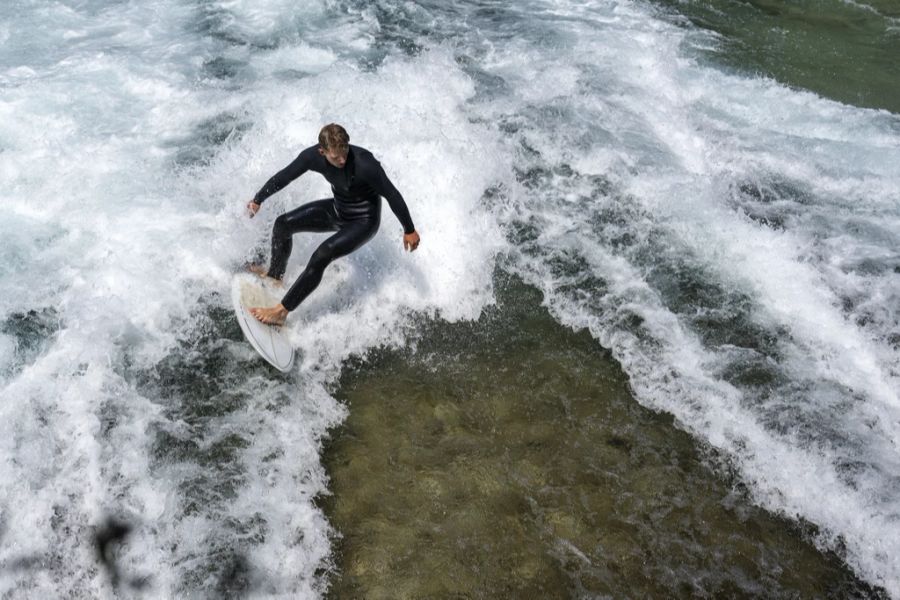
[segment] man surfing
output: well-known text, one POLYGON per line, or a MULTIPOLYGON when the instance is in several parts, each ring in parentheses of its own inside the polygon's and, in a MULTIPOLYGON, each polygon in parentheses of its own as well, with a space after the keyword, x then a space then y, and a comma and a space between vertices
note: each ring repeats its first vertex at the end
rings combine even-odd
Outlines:
POLYGON ((262 264, 251 267, 252 272, 281 281, 292 249, 292 235, 299 232, 336 232, 322 243, 312 255, 305 269, 276 306, 250 308, 251 314, 261 322, 272 325, 282 325, 287 317, 320 283, 325 269, 331 262, 360 248, 374 236, 380 225, 381 197, 385 198, 404 229, 403 242, 405 250, 415 251, 420 241, 404 199, 388 178, 380 164, 368 150, 349 144, 349 136, 343 127, 334 123, 324 126, 318 136, 319 143, 302 151, 293 162, 270 178, 247 205, 251 218, 257 213, 265 200, 309 170, 322 174, 331 185, 333 198, 314 201, 279 216, 274 223, 270 263, 267 270, 262 264))

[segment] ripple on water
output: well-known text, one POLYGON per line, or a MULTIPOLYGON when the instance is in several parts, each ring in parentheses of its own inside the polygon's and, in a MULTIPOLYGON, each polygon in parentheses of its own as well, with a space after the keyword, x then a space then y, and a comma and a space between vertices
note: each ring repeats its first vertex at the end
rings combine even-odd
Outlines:
POLYGON ((334 494, 320 500, 339 533, 331 597, 447 596, 472 597, 711 597, 728 596, 880 598, 883 594, 857 579, 836 555, 819 553, 799 526, 755 508, 734 485, 719 461, 674 425, 671 417, 644 409, 631 398, 627 380, 613 360, 585 333, 574 333, 554 323, 534 290, 513 279, 498 286, 499 304, 474 323, 428 323, 415 355, 386 351, 346 372, 339 395, 351 406, 347 422, 336 431, 325 456, 334 494))

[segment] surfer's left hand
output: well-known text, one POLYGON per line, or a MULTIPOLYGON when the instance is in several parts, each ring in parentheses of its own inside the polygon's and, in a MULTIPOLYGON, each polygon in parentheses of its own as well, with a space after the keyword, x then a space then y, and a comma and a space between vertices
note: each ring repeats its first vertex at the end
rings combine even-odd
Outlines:
POLYGON ((419 234, 415 231, 408 234, 404 234, 403 239, 404 250, 412 251, 416 250, 420 242, 420 238, 419 234))
POLYGON ((247 205, 247 209, 250 217, 253 218, 260 209, 260 204, 257 203, 251 200, 247 205))

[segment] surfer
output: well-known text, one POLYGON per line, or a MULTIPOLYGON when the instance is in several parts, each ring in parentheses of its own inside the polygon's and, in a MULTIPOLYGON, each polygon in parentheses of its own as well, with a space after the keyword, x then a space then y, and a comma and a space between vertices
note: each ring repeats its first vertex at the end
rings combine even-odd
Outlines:
POLYGON ((403 227, 403 246, 408 251, 415 251, 420 241, 404 199, 388 178, 381 165, 369 151, 349 144, 349 136, 342 126, 332 123, 322 128, 318 137, 319 143, 302 151, 293 162, 270 178, 247 205, 251 218, 257 213, 265 200, 309 170, 322 174, 331 185, 333 198, 314 201, 279 216, 275 221, 272 237, 270 262, 267 270, 264 265, 252 265, 251 271, 281 281, 292 249, 292 235, 299 232, 336 232, 322 243, 311 256, 305 269, 276 306, 250 308, 251 314, 265 324, 282 325, 286 318, 320 283, 325 269, 333 261, 358 249, 372 238, 379 228, 381 208, 380 197, 384 197, 403 227))

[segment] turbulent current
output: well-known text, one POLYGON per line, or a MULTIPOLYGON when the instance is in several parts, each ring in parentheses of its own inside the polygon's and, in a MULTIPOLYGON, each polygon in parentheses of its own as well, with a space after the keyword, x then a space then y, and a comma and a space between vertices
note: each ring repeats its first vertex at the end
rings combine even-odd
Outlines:
MULTIPOLYGON (((742 13, 725 26, 666 5, 612 0, 495 2, 219 0, 38 0, 0 5, 0 562, 2 597, 98 597, 112 592, 151 597, 223 597, 241 588, 266 597, 321 597, 333 567, 333 528, 314 499, 330 492, 321 459, 323 439, 348 416, 334 391, 346 360, 386 347, 414 353, 423 323, 473 321, 495 302, 496 272, 513 275, 537 290, 559 326, 586 331, 622 365, 637 403, 665 414, 717 457, 758 506, 806 525, 817 547, 838 553, 859 578, 900 598, 900 117, 877 94, 855 107, 847 94, 740 58, 742 13), (405 197, 423 241, 416 254, 402 252, 400 225, 385 206, 380 234, 360 251, 336 263, 287 326, 300 358, 287 376, 270 371, 244 341, 230 310, 230 278, 247 261, 265 257, 272 221, 282 211, 330 194, 324 179, 310 173, 267 201, 257 219, 248 219, 243 207, 265 180, 314 142, 321 125, 343 123, 354 143, 373 151, 405 197)), ((831 10, 887 47, 897 47, 900 18, 875 3, 835 2, 831 10)), ((321 237, 297 236, 287 277, 296 276, 321 237)), ((762 13, 772 16, 772 3, 756 2, 762 13)))

